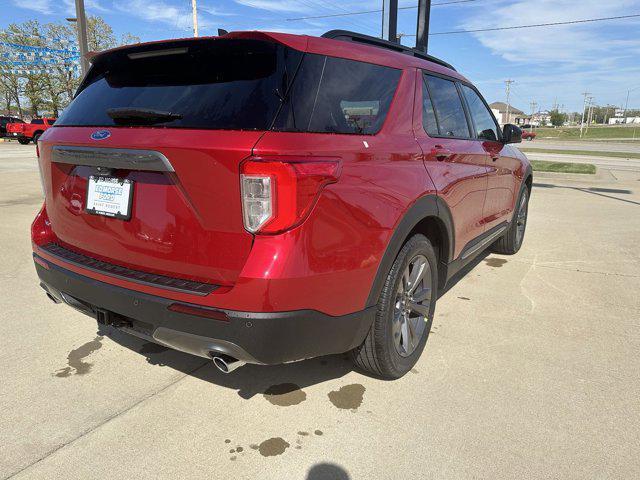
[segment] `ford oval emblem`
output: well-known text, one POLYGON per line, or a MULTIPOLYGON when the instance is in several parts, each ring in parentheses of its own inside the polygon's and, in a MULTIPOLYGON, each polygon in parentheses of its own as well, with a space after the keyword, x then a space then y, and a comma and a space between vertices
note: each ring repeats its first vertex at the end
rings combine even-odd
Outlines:
POLYGON ((91 135, 91 139, 96 140, 103 140, 108 138, 112 135, 111 134, 108 130, 98 130, 100 131, 93 132, 91 135))

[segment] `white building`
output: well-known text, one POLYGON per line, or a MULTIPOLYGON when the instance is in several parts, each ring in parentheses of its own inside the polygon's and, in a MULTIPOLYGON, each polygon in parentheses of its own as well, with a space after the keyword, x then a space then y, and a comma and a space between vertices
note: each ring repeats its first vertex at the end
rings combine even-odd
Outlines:
POLYGON ((640 118, 639 116, 633 117, 616 117, 609 118, 608 124, 612 125, 623 124, 640 124, 640 118))

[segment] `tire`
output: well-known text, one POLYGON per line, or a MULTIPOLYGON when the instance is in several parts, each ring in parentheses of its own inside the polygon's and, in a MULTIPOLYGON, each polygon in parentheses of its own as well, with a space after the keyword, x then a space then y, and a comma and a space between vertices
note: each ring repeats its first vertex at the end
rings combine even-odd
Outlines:
POLYGON ((510 255, 517 253, 521 247, 524 239, 526 228, 528 213, 528 203, 530 195, 530 191, 528 187, 523 188, 517 203, 517 209, 514 213, 513 220, 504 235, 493 244, 491 250, 496 253, 510 255))
POLYGON ((29 138, 23 137, 18 137, 18 141, 21 145, 25 145, 29 144, 30 140, 29 138))
POLYGON ((33 136, 32 140, 35 145, 37 145, 37 142, 41 135, 41 133, 37 133, 33 136))
POLYGON ((411 237, 404 245, 388 273, 378 301, 375 321, 362 345, 352 351, 354 363, 360 368, 386 379, 397 379, 409 372, 421 355, 431 329, 437 296, 437 256, 430 242, 425 236, 418 234, 411 237), (407 295, 415 301, 410 303, 407 295), (424 269, 420 269, 423 261, 424 269), (422 276, 416 274, 423 271, 422 276))

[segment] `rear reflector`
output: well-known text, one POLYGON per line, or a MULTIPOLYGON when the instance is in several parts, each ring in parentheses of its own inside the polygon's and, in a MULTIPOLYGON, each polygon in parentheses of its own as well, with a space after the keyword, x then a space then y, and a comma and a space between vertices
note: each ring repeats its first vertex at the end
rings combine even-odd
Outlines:
POLYGON ((229 322, 229 319, 226 314, 222 311, 187 304, 177 303, 172 303, 168 308, 168 310, 179 313, 203 317, 222 321, 229 322))
POLYGON ((47 270, 50 270, 50 267, 48 263, 43 259, 35 255, 33 257, 35 263, 36 263, 47 270))

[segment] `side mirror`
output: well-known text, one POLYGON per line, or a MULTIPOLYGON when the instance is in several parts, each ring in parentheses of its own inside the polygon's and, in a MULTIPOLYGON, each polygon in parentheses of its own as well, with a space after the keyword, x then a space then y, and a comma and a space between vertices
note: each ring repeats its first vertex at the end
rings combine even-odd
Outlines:
POLYGON ((502 140, 504 144, 521 143, 522 141, 522 130, 518 126, 511 124, 504 124, 503 131, 502 140))

